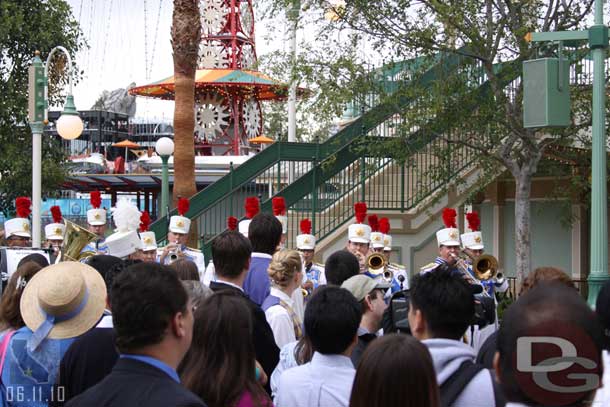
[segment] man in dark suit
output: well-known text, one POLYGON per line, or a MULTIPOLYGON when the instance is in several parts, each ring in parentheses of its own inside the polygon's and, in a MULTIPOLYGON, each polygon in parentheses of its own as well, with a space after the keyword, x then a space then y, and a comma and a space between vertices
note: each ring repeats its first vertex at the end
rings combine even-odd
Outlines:
MULTIPOLYGON (((279 349, 275 342, 272 330, 267 321, 263 310, 244 293, 243 285, 250 266, 250 257, 253 249, 247 238, 235 231, 228 231, 223 233, 215 239, 212 245, 212 253, 216 275, 216 281, 209 283, 212 291, 230 290, 240 294, 244 299, 252 313, 253 327, 253 342, 257 360, 269 378, 279 361, 279 349)), ((269 385, 265 388, 270 393, 269 385)))
POLYGON ((116 335, 116 343, 120 356, 111 373, 99 383, 67 403, 68 407, 90 406, 107 407, 137 406, 158 407, 178 406, 183 407, 200 407, 205 405, 198 397, 183 387, 176 372, 177 367, 188 350, 192 341, 193 316, 190 303, 186 292, 173 269, 163 265, 152 263, 140 263, 117 275, 112 286, 111 306, 113 311, 113 322, 116 335))

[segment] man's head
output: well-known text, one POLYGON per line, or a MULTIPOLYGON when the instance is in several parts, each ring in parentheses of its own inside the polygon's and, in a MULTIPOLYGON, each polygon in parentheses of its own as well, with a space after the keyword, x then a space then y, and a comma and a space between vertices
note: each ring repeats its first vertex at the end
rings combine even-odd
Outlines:
POLYGON ((327 282, 330 285, 340 286, 344 281, 353 276, 359 274, 359 263, 357 257, 346 250, 340 250, 329 256, 325 263, 325 274, 327 282))
POLYGON ((347 290, 337 287, 322 287, 313 294, 305 311, 304 323, 305 329, 315 351, 324 354, 342 354, 351 352, 351 348, 357 338, 357 331, 361 318, 360 306, 352 294, 347 290))
POLYGON ((31 239, 28 237, 21 236, 15 235, 9 236, 6 240, 8 247, 30 247, 31 245, 31 239))
POLYGON ((460 252, 460 245, 439 245, 439 256, 449 264, 454 265, 460 252))
POLYGON ((411 284, 410 295, 410 304, 408 318, 413 336, 419 339, 441 338, 459 340, 463 335, 474 316, 475 310, 475 304, 472 287, 460 276, 452 274, 449 270, 438 270, 413 277, 411 284))
POLYGON ((168 346, 175 350, 180 360, 190 346, 192 336, 193 316, 190 308, 187 294, 176 274, 170 267, 154 263, 138 263, 119 273, 114 279, 111 291, 111 305, 113 312, 113 321, 116 334, 116 343, 120 353, 139 353, 158 346, 168 346))
POLYGON ((234 279, 246 274, 249 268, 250 262, 250 257, 252 253, 252 247, 250 241, 237 231, 225 231, 214 239, 212 245, 212 257, 214 261, 215 272, 218 276, 227 278, 234 279))
POLYGON ((358 252, 362 254, 365 258, 368 254, 369 250, 369 243, 359 242, 355 242, 351 240, 348 241, 347 249, 351 252, 358 252))
POLYGON ((561 405, 582 406, 587 405, 601 381, 603 370, 601 359, 601 352, 603 345, 603 331, 596 315, 575 290, 564 285, 552 282, 540 284, 528 291, 509 307, 504 316, 498 335, 496 356, 493 362, 497 377, 508 401, 533 405, 561 405))
POLYGON ((304 249, 298 249, 299 253, 300 253, 302 258, 305 265, 307 265, 313 262, 314 254, 315 256, 315 252, 314 250, 304 249))
POLYGON ((360 274, 347 279, 340 287, 346 289, 356 298, 360 305, 363 318, 379 329, 383 314, 387 306, 384 300, 385 291, 391 287, 391 284, 360 274))
POLYGON ((564 285, 576 291, 576 288, 570 276, 561 269, 554 267, 539 267, 529 273, 523 281, 519 295, 522 295, 529 290, 541 283, 545 283, 556 282, 564 285))
POLYGON ((464 248, 463 251, 472 258, 475 259, 480 256, 484 253, 484 249, 476 249, 464 248))
POLYGON ((188 238, 188 234, 184 233, 180 233, 169 231, 168 232, 168 241, 175 244, 182 245, 186 245, 188 238))
POLYGON ((249 225, 248 234, 248 238, 252 245, 252 249, 254 252, 265 253, 271 255, 275 252, 280 244, 282 235, 282 224, 276 217, 270 214, 262 213, 258 213, 252 220, 249 225))
POLYGON ((104 224, 96 224, 94 225, 88 224, 88 231, 89 231, 97 235, 98 237, 103 238, 105 235, 106 230, 107 226, 105 222, 104 224))

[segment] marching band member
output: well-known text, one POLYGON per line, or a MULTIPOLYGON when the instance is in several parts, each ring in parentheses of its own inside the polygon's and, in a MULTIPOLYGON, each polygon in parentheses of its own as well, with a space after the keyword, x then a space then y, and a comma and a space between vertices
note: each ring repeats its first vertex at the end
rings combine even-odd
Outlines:
MULTIPOLYGON (((475 259, 483 254, 484 250, 484 246, 482 234, 480 230, 480 220, 477 212, 471 212, 466 214, 467 223, 471 232, 465 233, 461 235, 463 250, 469 257, 468 261, 470 272, 474 278, 474 274, 472 270, 472 259, 475 259)), ((495 292, 504 292, 508 290, 508 282, 505 278, 501 281, 494 279, 480 281, 480 282, 488 296, 495 298, 495 292)))
POLYGON ((140 238, 142 245, 142 250, 141 257, 142 261, 151 262, 157 262, 157 250, 158 248, 156 240, 156 236, 154 232, 148 230, 151 220, 149 213, 143 210, 140 219, 140 238))
POLYGON ((426 265, 420 269, 420 273, 422 274, 433 271, 441 265, 445 265, 453 272, 461 275, 462 274, 457 267, 457 262, 460 251, 459 231, 457 228, 456 220, 457 214, 455 210, 451 208, 444 208, 442 214, 442 218, 445 226, 446 227, 436 232, 439 254, 433 262, 426 265))
POLYGON ((108 255, 114 256, 126 260, 141 260, 141 253, 142 243, 137 231, 140 225, 141 213, 135 205, 127 199, 122 199, 117 202, 116 207, 111 208, 112 217, 116 228, 114 233, 109 236, 106 240, 107 250, 108 255))
POLYGON ((170 243, 162 249, 158 250, 159 262, 162 264, 169 264, 171 261, 171 254, 175 255, 179 258, 185 258, 194 262, 197 266, 199 271, 200 279, 203 283, 203 278, 205 271, 205 265, 203 253, 199 250, 192 248, 186 246, 191 223, 190 219, 184 216, 188 211, 191 204, 187 198, 180 198, 177 204, 177 208, 179 215, 175 215, 170 218, 170 223, 167 238, 170 243))
MULTIPOLYGON (((214 264, 212 259, 208 264, 205 271, 203 279, 203 285, 209 286, 212 281, 216 281, 215 268, 214 264)), ((238 221, 236 217, 230 216, 227 219, 227 228, 229 231, 233 231, 237 230, 238 226, 238 221)))
MULTIPOLYGON (((46 238, 45 246, 50 249, 51 249, 53 257, 57 257, 60 253, 64 237, 65 230, 65 226, 62 222, 62 215, 61 210, 59 206, 53 206, 50 208, 51 216, 52 214, 53 223, 47 224, 44 229, 45 231, 45 240, 46 238)), ((53 258, 51 262, 53 262, 53 258)))
POLYGON ((4 228, 5 238, 8 247, 31 247, 31 230, 30 223, 28 218, 31 212, 31 200, 27 197, 18 197, 15 202, 16 210, 16 217, 4 222, 4 228))
POLYGON ((393 279, 392 282, 392 292, 408 289, 409 287, 409 277, 405 266, 390 261, 392 249, 392 237, 389 233, 390 227, 389 219, 385 217, 379 220, 379 230, 383 235, 383 252, 387 265, 388 270, 392 272, 393 279), (402 281, 400 281, 400 276, 403 276, 402 281))
POLYGON ((354 207, 356 222, 348 227, 348 241, 346 249, 357 257, 360 265, 360 272, 362 273, 366 272, 366 260, 369 254, 369 247, 371 232, 371 227, 363 223, 366 217, 367 207, 365 202, 359 202, 354 205, 354 207))
POLYGON ((300 254, 303 261, 303 265, 304 281, 301 287, 306 290, 309 296, 319 285, 326 285, 326 280, 324 270, 324 265, 318 263, 314 263, 313 260, 315 254, 316 238, 315 236, 311 234, 311 221, 308 219, 301 219, 300 226, 301 234, 296 236, 296 247, 300 254))
POLYGON ((282 236, 279 249, 284 249, 286 245, 288 228, 288 219, 286 215, 286 207, 285 198, 281 197, 273 197, 272 200, 272 208, 274 216, 279 220, 282 225, 282 236))
POLYGON ((248 237, 248 231, 250 223, 253 217, 259 213, 260 209, 260 203, 257 197, 247 197, 245 201, 245 213, 246 219, 239 222, 238 227, 239 232, 246 237, 248 237))
POLYGON ((100 208, 102 203, 100 191, 92 191, 90 194, 90 201, 92 208, 87 211, 88 230, 98 236, 98 240, 88 244, 81 250, 81 253, 86 252, 93 252, 99 254, 108 254, 108 249, 105 243, 105 236, 107 221, 107 213, 105 209, 100 208))

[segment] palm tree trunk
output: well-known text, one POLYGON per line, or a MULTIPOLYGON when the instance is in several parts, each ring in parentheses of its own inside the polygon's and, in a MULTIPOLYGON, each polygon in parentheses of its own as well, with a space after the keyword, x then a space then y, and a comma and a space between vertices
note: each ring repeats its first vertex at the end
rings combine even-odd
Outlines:
MULTIPOLYGON (((195 77, 197 65, 198 48, 201 36, 201 24, 198 4, 198 0, 174 0, 171 34, 173 53, 175 88, 174 135, 175 150, 174 155, 174 175, 173 201, 174 207, 180 196, 189 198, 196 193, 194 141, 195 77)), ((192 237, 197 235, 195 223, 192 224, 190 242, 192 242, 192 237)))

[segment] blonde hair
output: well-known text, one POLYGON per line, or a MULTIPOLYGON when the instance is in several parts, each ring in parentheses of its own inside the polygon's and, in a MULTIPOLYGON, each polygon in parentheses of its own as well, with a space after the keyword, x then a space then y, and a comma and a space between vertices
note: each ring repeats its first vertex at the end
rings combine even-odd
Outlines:
POLYGON ((287 287, 293 279, 296 274, 302 269, 302 263, 300 255, 297 250, 282 250, 277 252, 273 255, 272 260, 268 268, 268 274, 273 284, 280 287, 287 287))

